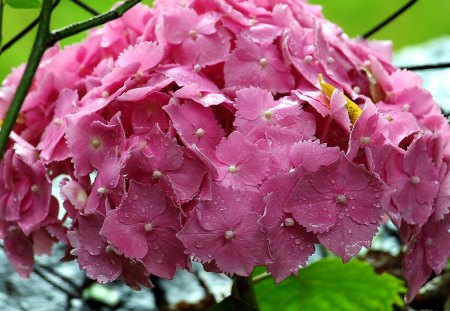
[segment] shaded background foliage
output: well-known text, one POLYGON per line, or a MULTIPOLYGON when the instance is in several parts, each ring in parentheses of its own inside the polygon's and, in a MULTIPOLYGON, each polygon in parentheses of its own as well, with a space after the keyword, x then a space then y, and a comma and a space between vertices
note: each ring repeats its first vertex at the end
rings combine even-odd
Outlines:
MULTIPOLYGON (((411 9, 389 25, 374 35, 372 39, 392 40, 394 44, 394 49, 397 50, 403 47, 424 42, 432 38, 450 34, 450 24, 448 20, 448 12, 450 12, 450 0, 420 0, 411 9)), ((310 0, 310 2, 323 5, 325 17, 340 25, 349 36, 357 36, 371 28, 404 4, 407 0, 397 1, 386 0, 380 1, 354 0, 337 1, 329 0, 310 0)), ((19 65, 25 61, 29 54, 35 34, 35 29, 0 56, 0 81, 4 78, 12 68, 19 65)), ((4 10, 4 42, 6 42, 22 29, 38 15, 39 11, 30 9, 24 10, 13 9, 7 6, 4 10)), ((92 16, 87 13, 68 0, 63 0, 52 15, 52 28, 59 28, 74 22, 83 20, 92 16)), ((101 12, 108 10, 117 0, 102 0, 100 1, 89 1, 89 5, 101 12)), ((86 34, 81 34, 62 41, 63 45, 80 41, 86 34)), ((153 0, 143 0, 144 4, 150 5, 153 0)))

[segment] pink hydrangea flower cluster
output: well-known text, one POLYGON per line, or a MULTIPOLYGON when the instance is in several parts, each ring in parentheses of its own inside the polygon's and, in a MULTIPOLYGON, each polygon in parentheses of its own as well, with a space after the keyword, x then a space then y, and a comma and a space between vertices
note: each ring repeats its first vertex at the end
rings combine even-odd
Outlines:
MULTIPOLYGON (((138 5, 121 18, 91 32, 84 42, 61 49, 54 47, 46 53, 22 109, 9 146, 0 165, 0 234, 7 256, 20 275, 26 278, 33 269, 33 254, 49 253, 55 241, 67 244, 66 260, 75 259, 88 276, 102 283, 120 278, 132 287, 149 286, 148 274, 171 279, 177 268, 190 269, 192 260, 201 262, 207 270, 246 276, 257 266, 266 266, 278 282, 297 272, 320 243, 347 261, 370 243, 380 226, 390 218, 399 228, 408 247, 404 265, 410 300, 433 271, 439 274, 450 256, 450 171, 450 129, 440 110, 414 73, 397 69, 390 62, 390 44, 349 39, 339 27, 322 18, 321 8, 298 0, 182 0, 156 0, 153 9, 138 5), (51 194, 52 180, 61 174, 66 174, 60 185, 64 216, 58 215, 60 203, 51 194)), ((2 83, 0 113, 4 115, 24 69, 19 67, 2 83)))

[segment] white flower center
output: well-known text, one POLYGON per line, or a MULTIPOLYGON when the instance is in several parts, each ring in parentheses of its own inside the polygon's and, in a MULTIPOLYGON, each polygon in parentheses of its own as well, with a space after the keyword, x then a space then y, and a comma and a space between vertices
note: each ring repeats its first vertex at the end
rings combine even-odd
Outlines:
POLYGON ((198 36, 198 35, 197 31, 193 30, 190 30, 189 32, 189 36, 194 40, 196 40, 198 36))
POLYGON ((409 104, 405 104, 402 106, 402 110, 405 112, 408 112, 410 109, 410 105, 409 104))
POLYGON ((311 55, 306 55, 304 59, 305 64, 306 63, 308 63, 312 62, 313 58, 311 55))
POLYGON ((235 174, 237 171, 237 167, 234 165, 230 165, 228 169, 229 172, 233 174, 235 174))
POLYGON ((226 230, 228 231, 225 231, 224 235, 225 239, 229 240, 233 238, 235 234, 234 231, 230 230, 226 230))
POLYGON ((346 203, 346 196, 343 194, 339 194, 338 196, 337 194, 336 201, 338 203, 342 203, 340 204, 346 203))
POLYGON ((205 134, 205 130, 202 128, 198 128, 195 133, 196 136, 199 137, 203 137, 205 134))
POLYGON ((284 226, 289 227, 295 226, 294 225, 295 223, 293 218, 289 217, 285 218, 284 222, 284 226))
POLYGON ((371 138, 367 136, 364 136, 360 137, 360 144, 363 145, 367 145, 371 142, 371 138))
POLYGON ((266 67, 268 65, 268 61, 267 59, 263 57, 263 59, 262 57, 259 61, 259 63, 262 67, 266 67))
POLYGON ((416 176, 411 176, 409 180, 412 185, 416 185, 419 184, 421 180, 420 181, 420 177, 416 176))
POLYGON ((60 118, 57 117, 53 119, 53 123, 57 126, 59 127, 60 126, 63 124, 63 120, 60 118))
POLYGON ((202 68, 202 66, 198 64, 197 63, 194 67, 194 72, 200 72, 202 68))
POLYGON ((91 144, 94 149, 99 149, 101 145, 101 140, 97 138, 93 138, 91 141, 91 144))
POLYGON ((38 192, 40 190, 40 186, 36 184, 33 184, 31 187, 31 191, 34 193, 38 192))
POLYGON ((270 120, 272 116, 272 112, 271 111, 267 111, 263 113, 263 118, 266 120, 270 120))
POLYGON ((154 228, 152 224, 150 223, 146 223, 144 226, 144 228, 146 232, 151 232, 154 228))
POLYGON ((153 171, 152 177, 153 179, 157 179, 161 178, 162 174, 162 172, 158 170, 154 170, 156 171, 153 171))
POLYGON ((105 90, 105 91, 102 92, 101 96, 106 99, 107 98, 109 97, 109 92, 105 90))
POLYGON ((353 89, 354 92, 358 94, 361 92, 361 88, 358 86, 354 86, 353 89))
POLYGON ((97 189, 97 193, 99 194, 103 194, 101 195, 106 194, 107 190, 105 187, 100 187, 97 189))

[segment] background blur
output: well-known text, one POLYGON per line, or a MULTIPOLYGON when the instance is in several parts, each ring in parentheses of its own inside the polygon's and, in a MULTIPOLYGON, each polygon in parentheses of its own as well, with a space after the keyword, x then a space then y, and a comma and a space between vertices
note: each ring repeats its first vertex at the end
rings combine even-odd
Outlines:
MULTIPOLYGON (((409 10, 385 28, 372 37, 372 39, 388 39, 393 41, 395 50, 410 45, 421 43, 431 39, 445 35, 450 35, 450 24, 449 20, 450 6, 450 0, 420 0, 409 10)), ((341 26, 351 37, 359 35, 370 29, 408 1, 406 0, 381 0, 377 1, 357 0, 346 0, 342 1, 330 0, 310 0, 310 2, 323 5, 323 10, 326 17, 341 26)), ((21 64, 27 59, 35 36, 35 31, 33 31, 0 56, 0 81, 4 78, 12 68, 21 64)), ((4 11, 3 44, 25 27, 39 14, 39 10, 17 10, 6 6, 4 11)), ((75 22, 89 18, 91 15, 87 13, 68 0, 62 0, 52 16, 52 29, 59 28, 75 22)), ((117 0, 84 0, 91 6, 101 12, 108 10, 117 0)), ((79 41, 86 35, 82 34, 62 41, 63 45, 79 41)), ((144 0, 143 3, 150 4, 152 0, 144 0)))

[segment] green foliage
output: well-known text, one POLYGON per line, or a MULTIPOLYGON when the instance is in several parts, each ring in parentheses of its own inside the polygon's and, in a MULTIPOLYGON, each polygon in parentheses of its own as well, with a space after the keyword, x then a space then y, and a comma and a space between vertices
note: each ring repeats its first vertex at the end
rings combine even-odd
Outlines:
POLYGON ((38 0, 5 0, 5 3, 10 6, 17 9, 33 9, 40 8, 41 6, 41 2, 38 0))
POLYGON ((291 277, 278 284, 273 284, 273 279, 269 279, 259 283, 255 287, 258 303, 262 311, 267 310, 273 310, 276 305, 278 310, 289 311, 306 311, 326 310, 353 311, 375 311, 393 310, 393 304, 400 306, 404 303, 399 294, 405 292, 402 281, 386 273, 379 275, 374 272, 372 267, 365 262, 353 260, 344 265, 339 258, 326 258, 300 270, 297 278, 291 277))

